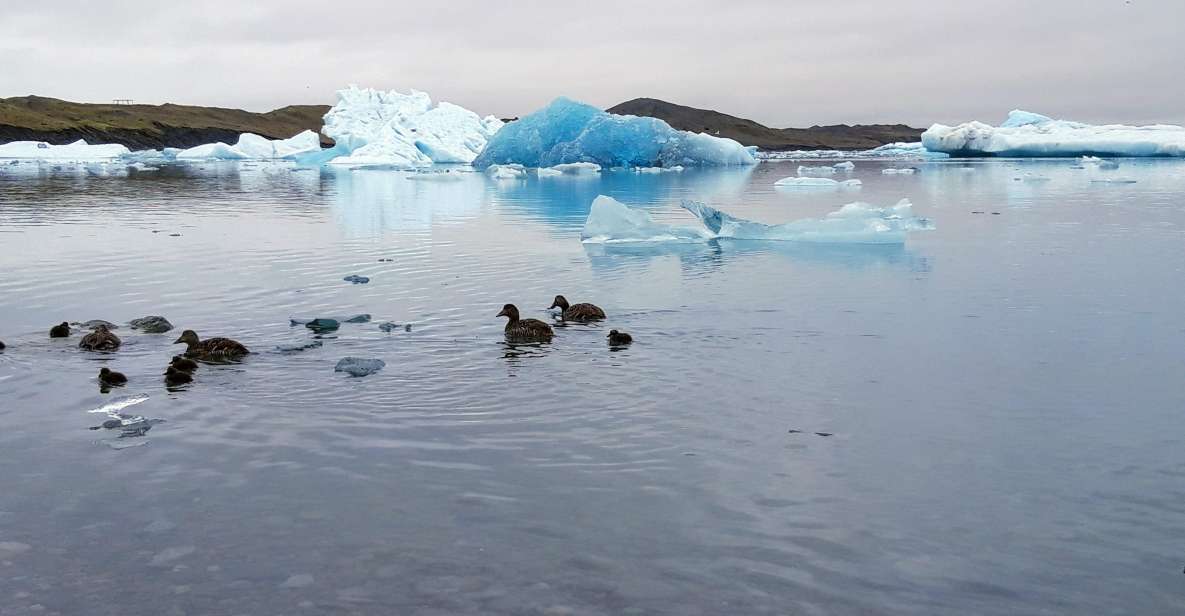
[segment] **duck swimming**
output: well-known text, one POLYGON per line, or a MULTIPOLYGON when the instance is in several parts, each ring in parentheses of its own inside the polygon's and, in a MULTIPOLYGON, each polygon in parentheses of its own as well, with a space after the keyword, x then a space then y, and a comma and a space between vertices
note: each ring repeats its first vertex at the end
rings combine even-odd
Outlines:
POLYGON ((556 295, 549 309, 560 308, 562 312, 562 318, 565 320, 578 321, 585 321, 598 320, 606 318, 604 311, 600 308, 590 303, 578 303, 571 306, 563 295, 556 295))
POLYGON ((100 325, 92 331, 84 336, 80 341, 79 348, 92 351, 113 351, 119 348, 121 344, 121 340, 104 325, 100 325))
POLYGON ((192 375, 188 373, 180 371, 170 365, 164 374, 167 387, 191 383, 193 379, 192 375))
POLYGON ((547 323, 533 318, 521 319, 517 307, 512 304, 506 304, 496 316, 505 316, 509 319, 505 327, 504 332, 507 339, 518 341, 550 341, 554 335, 554 331, 547 323))
POLYGON ((68 322, 63 322, 58 325, 52 327, 49 331, 50 338, 62 338, 70 336, 70 330, 68 322))
POLYGON ((170 367, 182 372, 191 373, 197 369, 198 365, 197 363, 180 355, 175 355, 170 362, 170 367))
POLYGON ((248 349, 240 343, 231 339, 218 337, 201 340, 193 330, 185 330, 174 344, 187 343, 186 357, 210 360, 222 360, 237 359, 250 353, 248 349))
POLYGON ((105 367, 100 370, 98 378, 101 384, 105 385, 120 386, 124 385, 128 382, 128 378, 122 373, 110 370, 111 369, 105 367))
POLYGON ((610 345, 618 346, 621 345, 626 345, 632 343, 632 337, 629 333, 623 332, 613 329, 607 336, 610 345))

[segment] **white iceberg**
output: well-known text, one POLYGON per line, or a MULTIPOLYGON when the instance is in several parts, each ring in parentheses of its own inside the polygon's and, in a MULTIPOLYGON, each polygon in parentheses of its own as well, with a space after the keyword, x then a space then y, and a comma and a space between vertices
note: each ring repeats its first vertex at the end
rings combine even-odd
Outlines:
POLYGON ((844 162, 837 163, 832 166, 836 169, 846 171, 850 171, 854 170, 855 166, 854 162, 848 161, 842 161, 844 162))
POLYGON ((484 118, 462 107, 445 102, 434 105, 427 93, 412 90, 407 95, 393 90, 386 92, 352 85, 346 89, 338 91, 338 101, 324 117, 323 133, 335 140, 334 156, 328 164, 358 167, 367 166, 416 167, 440 163, 469 164, 482 151, 490 137, 502 128, 503 122, 491 116, 484 118))
POLYGON ((81 139, 66 145, 53 145, 46 142, 32 141, 17 141, 0 144, 0 159, 26 159, 82 162, 103 161, 114 159, 129 154, 130 150, 126 146, 119 144, 100 144, 92 145, 81 139))
POLYGON ((1153 156, 1185 156, 1185 127, 1170 125, 1129 126, 1125 125, 1094 125, 1055 119, 1025 111, 1013 110, 1006 121, 998 127, 974 121, 952 127, 936 123, 922 134, 922 143, 927 150, 947 153, 956 156, 1047 157, 1095 156, 1100 155, 1142 157, 1153 156))
POLYGON ((202 160, 243 160, 292 159, 321 151, 319 136, 309 129, 287 139, 270 140, 265 137, 250 133, 242 133, 234 145, 219 142, 201 145, 179 151, 173 157, 177 160, 187 161, 202 160))
POLYGON ((859 189, 862 185, 862 181, 858 179, 853 179, 841 181, 837 181, 829 178, 792 176, 777 180, 774 185, 781 188, 837 190, 838 189, 859 189))
POLYGON ((514 164, 507 164, 505 165, 492 165, 485 171, 494 179, 502 180, 511 179, 525 179, 527 174, 525 169, 522 165, 514 164))
POLYGON ((906 174, 906 175, 913 174, 917 171, 915 168, 884 168, 881 173, 885 175, 906 174))
POLYGON ((718 239, 826 243, 903 244, 908 232, 934 229, 929 219, 914 217, 909 199, 903 199, 893 206, 881 208, 864 203, 850 203, 820 219, 803 219, 779 225, 771 225, 736 218, 701 203, 685 201, 681 205, 696 216, 702 224, 701 228, 674 226, 656 222, 646 210, 629 207, 603 194, 594 200, 582 233, 582 242, 589 243, 661 242, 701 242, 718 239))
POLYGON ((536 170, 537 177, 543 178, 546 177, 558 177, 564 175, 564 173, 553 168, 540 168, 536 170))
POLYGON ((800 165, 797 169, 797 173, 800 175, 830 175, 836 173, 836 168, 833 166, 804 166, 800 165))
POLYGON ((484 168, 494 164, 517 163, 532 167, 547 167, 566 163, 593 162, 605 167, 672 167, 678 165, 748 165, 757 163, 752 151, 734 140, 675 130, 664 121, 654 118, 611 114, 591 106, 561 97, 542 109, 508 124, 491 138, 483 151, 473 162, 475 167, 484 168))
POLYGON ((555 165, 549 168, 564 174, 575 175, 594 174, 601 172, 601 166, 595 163, 585 162, 578 162, 574 163, 568 163, 555 165))
POLYGON ((643 174, 660 174, 665 173, 680 172, 684 171, 684 166, 679 165, 668 167, 635 167, 632 169, 634 173, 643 174))

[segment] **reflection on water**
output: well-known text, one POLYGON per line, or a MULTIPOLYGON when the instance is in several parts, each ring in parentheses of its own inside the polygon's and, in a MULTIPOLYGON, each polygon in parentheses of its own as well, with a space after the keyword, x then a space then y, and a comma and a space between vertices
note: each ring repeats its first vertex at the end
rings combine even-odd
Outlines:
POLYGON ((857 161, 855 193, 784 193, 772 187, 798 163, 768 163, 749 169, 497 181, 456 168, 457 179, 408 179, 408 172, 321 170, 266 163, 211 163, 146 172, 106 167, 0 169, 0 448, 0 613, 145 614, 393 613, 398 614, 855 614, 1176 613, 1180 602, 1181 450, 1181 357, 1185 298, 1178 263, 1185 232, 1185 165, 1178 161, 1120 161, 1136 184, 1101 187, 1067 161, 953 161, 920 164, 916 176, 881 175, 881 162, 857 161), (739 217, 773 224, 822 215, 855 198, 883 206, 907 196, 938 228, 901 246, 831 246, 729 241, 690 245, 581 245, 578 234, 593 197, 605 193, 674 224, 691 220, 679 201, 700 199, 739 217), (239 340, 257 352, 236 365, 201 365, 192 384, 169 390, 161 377, 177 337, 129 330, 128 319, 163 314, 180 329, 239 340), (497 309, 514 302, 526 317, 549 319, 551 298, 558 294, 604 307, 605 323, 558 325, 551 344, 509 344, 497 309), (121 325, 118 353, 81 354, 75 338, 50 340, 50 324, 100 318, 121 325), (359 379, 333 371, 344 356, 383 359, 386 369, 359 379), (128 386, 103 395, 94 378, 102 366, 127 374, 128 386), (291 322, 371 314, 322 334, 291 322), (610 348, 608 330, 629 331, 634 344, 610 348), (1047 182, 1014 181, 1027 172, 1051 177, 1047 182))

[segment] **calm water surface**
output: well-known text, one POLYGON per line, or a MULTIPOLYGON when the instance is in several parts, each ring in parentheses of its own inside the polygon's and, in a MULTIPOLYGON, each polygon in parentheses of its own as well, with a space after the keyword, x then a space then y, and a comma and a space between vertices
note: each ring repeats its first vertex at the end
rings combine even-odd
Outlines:
POLYGON ((496 182, 472 173, 453 181, 412 180, 396 171, 319 171, 252 163, 170 167, 155 172, 16 166, 0 169, 0 390, 0 614, 672 614, 1179 614, 1185 612, 1185 324, 1185 162, 1125 160, 1118 171, 1071 170, 1072 161, 925 162, 916 176, 882 176, 883 163, 859 161, 860 193, 781 192, 771 186, 798 163, 766 163, 754 169, 496 182), (908 196, 938 227, 899 246, 818 246, 751 242, 637 247, 587 247, 577 239, 591 200, 601 193, 651 209, 660 220, 688 222, 678 201, 698 198, 741 217, 772 223, 819 215, 855 199, 886 205, 908 196), (176 337, 119 330, 125 344, 115 355, 89 354, 45 334, 54 322, 104 319, 118 323, 149 314, 163 314, 179 327, 239 339, 258 352, 242 364, 201 368, 192 386, 167 392, 160 378, 176 337), (563 327, 551 345, 510 347, 495 315, 507 301, 540 319, 555 293, 601 305, 611 317, 604 325, 563 327), (139 439, 88 428, 106 417, 86 411, 137 393, 149 399, 124 411, 165 420, 139 439), (319 339, 323 346, 290 355, 272 349, 316 339, 288 318, 372 314, 319 339), (333 372, 342 356, 382 357, 387 369, 362 379, 333 372), (94 377, 103 365, 127 373, 130 386, 102 395, 94 377), (635 345, 612 352, 604 339, 610 326, 633 333, 635 345), (1098 177, 1130 177, 1136 184, 1091 184, 1098 177), (365 286, 341 281, 349 273, 371 277, 365 286), (411 328, 379 331, 384 320, 411 328))

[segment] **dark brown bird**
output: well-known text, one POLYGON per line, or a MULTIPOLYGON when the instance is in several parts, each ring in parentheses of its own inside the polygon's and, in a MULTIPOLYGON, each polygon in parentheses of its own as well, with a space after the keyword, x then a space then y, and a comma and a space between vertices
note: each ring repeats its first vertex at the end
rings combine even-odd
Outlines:
POLYGON ((176 354, 172 359, 169 366, 179 371, 187 373, 192 373, 197 369, 198 365, 196 362, 192 360, 176 354))
POLYGON ((621 345, 627 345, 632 343, 632 336, 628 333, 612 329, 607 336, 610 345, 618 346, 621 345))
POLYGON ((190 383, 192 382, 193 378, 191 374, 178 370, 170 365, 164 374, 166 385, 173 386, 190 383))
POLYGON ((113 351, 118 349, 121 344, 121 340, 104 325, 99 325, 91 332, 87 334, 80 340, 79 347, 86 350, 97 351, 113 351))
POLYGON ((6 347, 2 340, 1 342, 0 340, 0 351, 4 350, 6 347))
POLYGON ((58 325, 52 327, 49 332, 49 336, 52 338, 62 338, 70 336, 70 330, 68 322, 63 322, 58 325))
POLYGON ((122 373, 110 370, 111 369, 105 367, 100 370, 98 378, 101 384, 105 385, 118 386, 124 385, 128 382, 128 378, 122 373))
POLYGON ((561 316, 564 320, 579 321, 585 321, 598 320, 606 318, 604 311, 600 308, 590 303, 578 303, 571 306, 563 295, 556 295, 549 309, 560 308, 562 312, 561 316))
POLYGON ((506 304, 496 316, 506 316, 509 320, 504 329, 505 337, 510 340, 519 341, 550 341, 555 334, 551 326, 544 322, 533 318, 521 319, 517 307, 512 304, 506 304))
POLYGON ((185 353, 186 357, 208 360, 231 360, 240 358, 250 353, 248 349, 240 343, 231 339, 218 337, 201 340, 193 330, 185 330, 174 344, 184 343, 188 346, 185 353))

